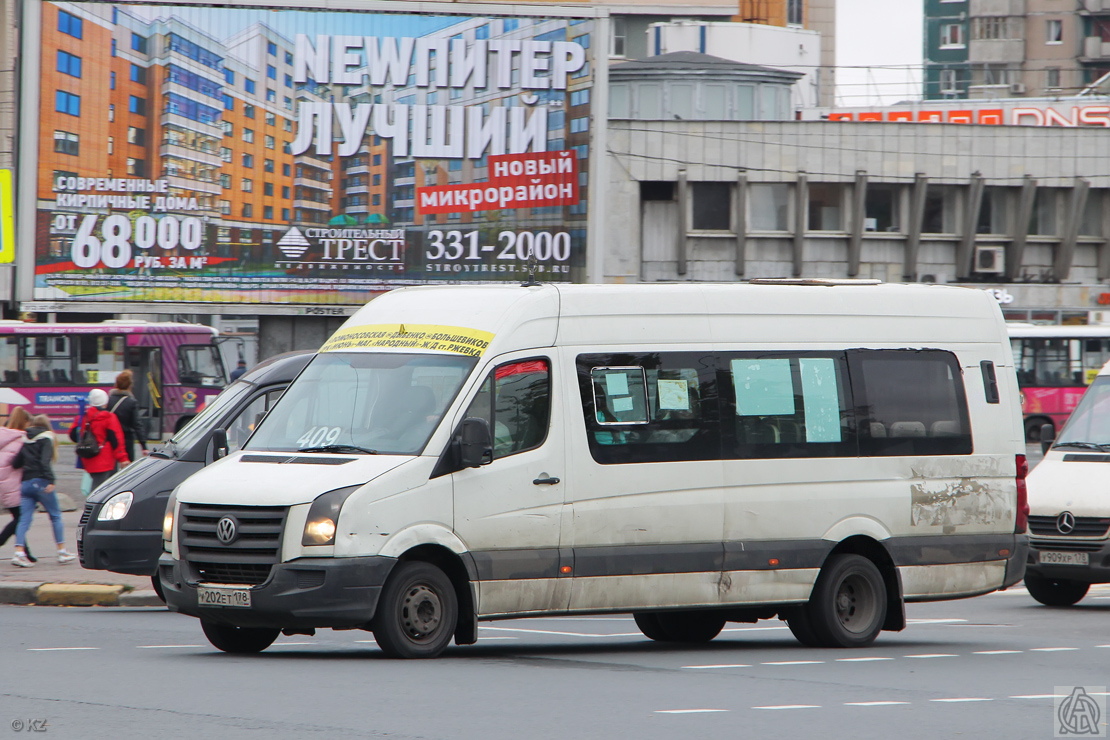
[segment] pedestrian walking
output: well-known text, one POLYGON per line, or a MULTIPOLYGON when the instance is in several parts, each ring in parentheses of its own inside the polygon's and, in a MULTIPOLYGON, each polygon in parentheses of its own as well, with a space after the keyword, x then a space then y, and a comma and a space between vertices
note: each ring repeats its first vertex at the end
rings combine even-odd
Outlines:
POLYGON ((131 370, 124 370, 117 376, 114 387, 109 393, 108 409, 117 417, 123 430, 124 440, 124 447, 129 461, 135 460, 134 446, 137 441, 140 446, 144 456, 147 452, 145 433, 140 416, 138 403, 132 392, 133 376, 131 370))
POLYGON ((35 564, 26 556, 26 536, 37 505, 42 505, 51 520, 57 551, 57 561, 62 564, 73 562, 76 556, 68 552, 65 547, 62 517, 55 490, 55 480, 53 465, 57 458, 57 444, 47 415, 37 415, 32 417, 26 431, 27 439, 15 460, 15 465, 22 468, 21 514, 16 533, 15 553, 12 559, 13 566, 30 567, 35 564))
POLYGON ((230 373, 230 381, 233 382, 239 379, 247 370, 247 366, 245 360, 241 359, 237 362, 237 367, 230 373))
MULTIPOLYGON (((26 438, 24 433, 31 418, 23 407, 15 407, 9 415, 7 424, 0 428, 0 504, 11 514, 12 519, 0 532, 0 546, 4 545, 15 533, 21 516, 21 502, 22 470, 13 466, 26 438)), ((24 551, 26 558, 32 562, 37 561, 25 546, 24 551)))
MULTIPOLYGON (((91 477, 91 490, 95 491, 98 486, 112 476, 117 471, 117 465, 127 465, 129 461, 124 446, 125 435, 117 417, 107 410, 109 398, 108 393, 101 389, 93 389, 88 395, 88 404, 82 425, 71 427, 70 438, 79 444, 87 431, 91 432, 99 449, 91 457, 83 457, 82 463, 85 470, 91 477)), ((78 454, 82 453, 79 446, 78 454)))

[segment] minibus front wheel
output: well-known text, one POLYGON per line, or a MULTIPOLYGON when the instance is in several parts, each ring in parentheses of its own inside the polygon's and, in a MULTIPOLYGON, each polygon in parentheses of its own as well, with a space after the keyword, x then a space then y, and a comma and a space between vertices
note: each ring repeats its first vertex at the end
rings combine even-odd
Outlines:
POLYGON ((1078 581, 1054 578, 1047 578, 1027 571, 1024 578, 1024 585, 1032 597, 1037 601, 1047 606, 1061 607, 1074 605, 1086 595, 1090 587, 1089 583, 1078 581))
POLYGON ((397 565, 387 581, 382 593, 372 627, 376 642, 384 653, 390 658, 430 658, 438 656, 448 645, 456 630, 458 615, 458 599, 453 585, 447 575, 435 565, 420 561, 403 561, 397 565))

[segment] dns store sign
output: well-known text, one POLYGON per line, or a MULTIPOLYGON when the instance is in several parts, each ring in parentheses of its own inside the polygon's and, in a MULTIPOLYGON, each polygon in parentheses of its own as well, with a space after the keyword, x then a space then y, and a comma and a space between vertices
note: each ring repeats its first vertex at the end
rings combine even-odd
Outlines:
POLYGON ((1007 108, 944 110, 903 110, 834 112, 828 113, 828 120, 833 121, 929 122, 963 124, 1080 127, 1094 126, 1110 128, 1110 106, 1100 105, 1096 106, 1072 106, 1068 107, 1032 106, 1007 108))

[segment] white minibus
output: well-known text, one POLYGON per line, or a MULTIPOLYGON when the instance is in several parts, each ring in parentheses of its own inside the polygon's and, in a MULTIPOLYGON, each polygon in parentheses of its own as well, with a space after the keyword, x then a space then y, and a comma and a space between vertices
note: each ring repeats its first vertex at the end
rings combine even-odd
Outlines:
POLYGON ((1026 558, 1023 434, 1013 360, 998 303, 982 291, 943 286, 879 284, 875 281, 763 280, 740 284, 434 286, 399 289, 378 297, 350 318, 300 374, 242 447, 178 486, 167 509, 160 575, 169 608, 199 618, 211 644, 227 652, 255 652, 267 648, 279 634, 312 634, 319 628, 370 630, 389 657, 428 657, 478 638, 478 621, 541 615, 631 613, 647 638, 691 644, 713 639, 726 622, 781 618, 805 646, 856 647, 905 625, 904 603, 982 595, 1022 580, 1026 558))
POLYGON ((1070 606, 1081 600, 1088 592, 1091 584, 1110 582, 1110 500, 1107 496, 1107 473, 1110 468, 1110 363, 1106 364, 1092 381, 1056 438, 1047 427, 1042 442, 1046 455, 1029 475, 1029 537, 1031 546, 1025 579, 1025 587, 1037 601, 1050 606, 1070 606))

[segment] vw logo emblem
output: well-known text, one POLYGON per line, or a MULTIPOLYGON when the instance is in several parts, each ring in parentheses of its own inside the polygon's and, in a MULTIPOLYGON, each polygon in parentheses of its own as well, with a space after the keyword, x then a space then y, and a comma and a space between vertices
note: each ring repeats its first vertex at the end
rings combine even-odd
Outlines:
POLYGON ((233 517, 225 516, 218 521, 216 527, 216 534, 219 541, 225 545, 229 545, 235 541, 238 535, 238 523, 233 517))
POLYGON ((1057 530, 1062 534, 1070 534, 1075 530, 1076 524, 1075 516, 1070 511, 1065 511, 1058 516, 1056 523, 1057 530))

